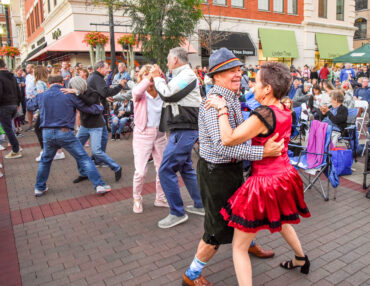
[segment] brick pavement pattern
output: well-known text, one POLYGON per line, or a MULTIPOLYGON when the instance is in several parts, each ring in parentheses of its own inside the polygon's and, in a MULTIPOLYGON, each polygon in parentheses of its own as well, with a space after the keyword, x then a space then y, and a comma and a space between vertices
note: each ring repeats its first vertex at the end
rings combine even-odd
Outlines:
MULTIPOLYGON (((115 184, 113 173, 107 168, 98 169, 105 181, 113 186, 113 192, 103 197, 95 196, 91 183, 86 181, 76 185, 71 182, 78 175, 74 160, 68 154, 66 159, 54 162, 48 183, 49 193, 41 198, 34 198, 33 192, 37 166, 35 159, 39 151, 34 134, 27 134, 20 141, 24 149, 24 158, 3 161, 4 150, 0 156, 0 162, 4 162, 5 178, 0 178, 0 238, 2 242, 0 249, 0 285, 181 285, 181 276, 191 261, 202 233, 203 216, 189 215, 189 222, 166 230, 157 228, 157 222, 168 214, 168 209, 154 207, 154 165, 150 164, 144 194, 144 214, 132 213, 132 192, 133 160, 131 139, 108 143, 108 153, 123 166, 123 179, 115 184)), ((337 285, 341 286, 370 285, 370 200, 365 199, 358 176, 363 166, 358 162, 356 175, 341 179, 341 185, 338 189, 337 200, 326 202, 313 190, 307 191, 305 198, 312 215, 311 219, 303 219, 301 224, 295 228, 311 261, 311 273, 303 276, 298 270, 287 271, 279 267, 279 262, 291 258, 293 254, 280 235, 262 231, 257 235, 257 241, 265 248, 273 249, 276 254, 273 259, 262 260, 252 257, 253 275, 253 285, 279 286, 286 285, 337 285)), ((204 275, 216 285, 237 285, 232 259, 231 245, 222 247, 205 269, 204 275)), ((186 191, 182 188, 185 205, 192 201, 186 191)))

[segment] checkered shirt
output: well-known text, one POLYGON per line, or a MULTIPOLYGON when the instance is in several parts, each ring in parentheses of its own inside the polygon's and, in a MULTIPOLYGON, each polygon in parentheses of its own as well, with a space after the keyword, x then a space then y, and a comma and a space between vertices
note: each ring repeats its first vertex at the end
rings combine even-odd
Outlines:
MULTIPOLYGON (((250 146, 250 141, 234 146, 226 146, 222 145, 219 127, 219 122, 217 116, 217 111, 213 108, 206 110, 204 106, 205 104, 205 99, 203 99, 199 111, 199 115, 198 119, 199 129, 200 156, 208 162, 216 164, 229 163, 234 159, 239 160, 237 161, 246 160, 254 161, 263 159, 263 146, 250 146)), ((215 85, 209 92, 207 96, 214 94, 220 95, 225 98, 228 109, 230 126, 234 129, 244 121, 241 111, 241 107, 239 101, 236 96, 231 90, 215 85)))

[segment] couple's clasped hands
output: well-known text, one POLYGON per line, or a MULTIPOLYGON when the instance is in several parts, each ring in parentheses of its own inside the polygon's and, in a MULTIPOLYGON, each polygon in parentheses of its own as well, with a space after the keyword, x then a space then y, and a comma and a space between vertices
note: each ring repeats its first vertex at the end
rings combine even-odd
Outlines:
POLYGON ((148 79, 149 81, 153 81, 153 78, 158 77, 160 77, 163 73, 158 65, 154 64, 149 73, 143 75, 143 79, 148 79))
MULTIPOLYGON (((270 138, 268 140, 264 146, 263 158, 264 157, 275 157, 280 156, 282 151, 284 147, 284 141, 283 137, 280 141, 274 141, 278 139, 279 135, 280 134, 276 133, 270 138)), ((227 107, 225 98, 216 95, 212 95, 206 100, 205 107, 207 109, 214 108, 219 111, 227 107)))

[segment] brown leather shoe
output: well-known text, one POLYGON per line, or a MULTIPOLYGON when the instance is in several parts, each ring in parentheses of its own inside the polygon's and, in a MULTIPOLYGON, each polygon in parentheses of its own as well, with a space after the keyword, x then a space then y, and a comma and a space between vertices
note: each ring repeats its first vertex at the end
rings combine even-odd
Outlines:
POLYGON ((215 284, 210 283, 206 278, 201 275, 196 279, 194 280, 190 280, 184 273, 183 276, 182 286, 212 286, 215 284))
POLYGON ((275 255, 274 251, 270 250, 263 250, 261 246, 256 243, 255 244, 254 246, 249 248, 248 252, 251 254, 255 255, 256 257, 265 259, 266 258, 271 258, 275 255))

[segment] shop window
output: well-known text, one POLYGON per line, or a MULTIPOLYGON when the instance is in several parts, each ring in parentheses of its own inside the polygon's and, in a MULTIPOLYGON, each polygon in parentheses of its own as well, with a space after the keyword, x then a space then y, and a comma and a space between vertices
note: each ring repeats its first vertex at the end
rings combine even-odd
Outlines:
POLYGON ((244 8, 244 0, 231 0, 231 6, 233 7, 244 8))
POLYGON ((36 29, 38 28, 40 24, 39 21, 39 14, 38 3, 35 7, 35 11, 34 9, 35 15, 35 23, 36 29))
POLYGON ((34 17, 34 13, 33 11, 30 15, 31 23, 31 35, 35 30, 34 17))
POLYGON ((333 63, 332 59, 322 59, 321 60, 320 55, 318 51, 315 51, 315 66, 317 69, 321 69, 325 64, 325 63, 329 65, 330 66, 334 65, 333 64, 333 63))
POLYGON ((319 0, 319 7, 318 16, 321 18, 327 18, 327 0, 319 0))
POLYGON ((5 14, 5 10, 4 5, 0 5, 0 14, 5 14))
POLYGON ((41 1, 42 0, 40 0, 39 4, 40 10, 40 21, 42 24, 44 20, 44 16, 43 5, 41 1))
POLYGON ((356 0, 356 10, 360 10, 367 9, 368 7, 368 0, 356 0))
POLYGON ((354 39, 366 39, 367 35, 367 20, 364 18, 360 18, 356 20, 354 26, 358 28, 358 30, 356 30, 354 35, 354 39))
POLYGON ((213 0, 213 4, 216 5, 228 6, 227 5, 227 1, 225 0, 213 0))
POLYGON ((273 11, 279 13, 284 13, 284 0, 274 0, 273 3, 273 11))
POLYGON ((269 11, 270 9, 269 2, 271 1, 267 0, 258 0, 258 9, 260 10, 269 11))
POLYGON ((296 15, 298 14, 298 10, 297 8, 298 4, 297 2, 299 1, 295 0, 289 0, 287 1, 288 9, 288 14, 296 15))
POLYGON ((337 6, 336 19, 339 20, 343 21, 344 19, 344 0, 337 0, 337 6))

